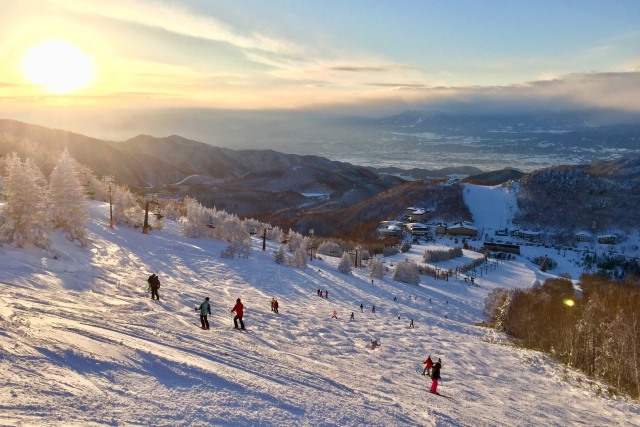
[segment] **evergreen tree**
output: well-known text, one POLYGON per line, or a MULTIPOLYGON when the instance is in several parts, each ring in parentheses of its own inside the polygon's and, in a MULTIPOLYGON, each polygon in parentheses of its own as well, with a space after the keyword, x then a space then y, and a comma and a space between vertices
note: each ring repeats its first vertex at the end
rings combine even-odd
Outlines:
POLYGON ((275 252, 274 250, 274 259, 276 263, 281 265, 285 263, 286 262, 286 258, 284 248, 285 247, 281 245, 275 252))
POLYGON ((385 272, 385 268, 383 263, 381 259, 377 257, 369 261, 370 276, 376 279, 382 279, 384 276, 385 272))
POLYGON ((31 159, 23 163, 16 153, 11 153, 6 161, 6 170, 3 191, 6 203, 0 214, 2 223, 0 234, 4 242, 13 243, 18 247, 22 247, 28 242, 47 249, 51 243, 47 236, 51 228, 51 224, 46 207, 46 182, 42 174, 31 159))
POLYGON ((353 271, 351 266, 353 261, 352 260, 348 252, 344 252, 337 267, 338 271, 339 271, 344 274, 349 274, 353 271))
POLYGON ((50 203, 50 212, 54 227, 63 229, 67 233, 67 237, 72 241, 76 240, 80 242, 81 246, 85 246, 87 237, 86 224, 88 219, 87 212, 87 202, 84 188, 79 179, 74 166, 74 162, 66 149, 65 149, 59 158, 58 162, 51 173, 49 185, 48 196, 50 203))
POLYGON ((306 255, 303 249, 299 247, 290 259, 290 265, 294 267, 302 269, 307 268, 307 264, 306 255))
POLYGON ((404 261, 397 263, 395 268, 391 276, 393 280, 416 285, 420 283, 419 269, 416 263, 407 259, 404 260, 404 261))

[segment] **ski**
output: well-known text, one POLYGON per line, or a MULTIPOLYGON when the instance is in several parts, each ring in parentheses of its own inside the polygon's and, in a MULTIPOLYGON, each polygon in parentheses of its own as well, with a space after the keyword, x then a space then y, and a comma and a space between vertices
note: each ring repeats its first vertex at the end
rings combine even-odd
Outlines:
POLYGON ((203 330, 210 330, 210 327, 209 329, 203 328, 202 327, 200 324, 194 323, 193 323, 194 325, 203 330))
POLYGON ((441 397, 449 399, 452 399, 453 401, 453 397, 451 396, 445 395, 438 392, 434 393, 429 392, 429 394, 434 394, 441 397))

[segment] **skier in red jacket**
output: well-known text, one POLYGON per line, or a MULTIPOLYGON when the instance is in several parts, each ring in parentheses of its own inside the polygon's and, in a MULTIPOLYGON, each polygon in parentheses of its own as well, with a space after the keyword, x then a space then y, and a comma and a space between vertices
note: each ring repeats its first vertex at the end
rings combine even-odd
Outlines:
POLYGON ((244 330, 245 328, 242 318, 243 318, 243 305, 240 298, 238 298, 235 305, 231 310, 231 312, 236 312, 236 316, 234 318, 234 325, 235 329, 238 329, 238 319, 240 323, 240 329, 244 330))
POLYGON ((429 375, 430 377, 430 369, 432 368, 433 364, 433 362, 429 355, 425 361, 422 363, 425 364, 425 367, 423 371, 422 375, 429 375))

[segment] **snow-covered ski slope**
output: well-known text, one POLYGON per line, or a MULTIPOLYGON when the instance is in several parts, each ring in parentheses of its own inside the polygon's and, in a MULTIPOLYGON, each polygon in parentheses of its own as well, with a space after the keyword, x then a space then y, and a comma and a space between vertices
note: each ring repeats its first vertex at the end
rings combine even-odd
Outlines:
POLYGON ((473 323, 482 319, 481 309, 485 295, 496 286, 529 286, 533 280, 545 278, 522 261, 504 263, 478 280, 480 287, 470 287, 461 280, 439 281, 424 277, 419 287, 389 280, 371 282, 364 269, 347 276, 336 271, 337 259, 314 260, 305 271, 275 264, 272 257, 273 245, 263 254, 258 239, 249 259, 220 259, 225 243, 209 239, 191 239, 179 236, 179 224, 168 221, 166 228, 143 235, 139 229, 107 228, 108 205, 91 202, 90 247, 81 250, 60 235, 55 236, 56 260, 35 249, 0 248, 0 425, 254 426, 452 426, 627 426, 640 425, 640 411, 637 402, 597 395, 597 384, 589 386, 589 379, 556 363, 539 353, 504 345, 504 338, 473 323), (442 399, 427 392, 431 380, 418 373, 426 356, 443 359, 441 392, 455 399, 442 399), (212 301, 211 331, 199 330, 195 308, 208 295, 212 301), (244 301, 247 332, 233 330, 231 308, 238 296, 244 301), (161 278, 160 302, 152 301, 146 293, 146 277, 154 271, 161 278), (280 300, 279 316, 269 310, 272 296, 280 300), (317 297, 316 289, 329 290, 329 299, 317 297), (368 348, 375 337, 382 345, 373 351, 368 348), (408 329, 410 319, 414 319, 416 329, 408 329), (330 319, 334 309, 340 319, 330 319), (348 321, 353 310, 356 321, 348 321))

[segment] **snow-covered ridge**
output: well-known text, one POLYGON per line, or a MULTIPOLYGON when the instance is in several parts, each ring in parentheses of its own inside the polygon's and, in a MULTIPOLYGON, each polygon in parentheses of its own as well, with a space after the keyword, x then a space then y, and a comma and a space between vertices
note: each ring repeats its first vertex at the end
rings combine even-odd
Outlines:
MULTIPOLYGON (((58 233, 53 235, 56 259, 37 249, 0 247, 0 425, 225 425, 272 425, 285 426, 366 425, 385 426, 638 425, 640 411, 637 404, 598 396, 583 375, 564 368, 539 353, 496 344, 505 338, 473 324, 482 318, 483 297, 496 286, 525 286, 548 277, 523 260, 504 263, 478 280, 479 288, 454 278, 446 281, 423 277, 418 287, 385 280, 372 282, 365 269, 356 269, 349 277, 336 271, 337 258, 314 259, 308 269, 300 270, 274 263, 271 245, 264 254, 257 238, 250 259, 223 260, 219 255, 226 243, 210 239, 188 239, 179 234, 179 224, 167 220, 165 228, 143 236, 139 229, 108 228, 108 203, 90 203, 89 246, 82 250, 58 233), (443 360, 441 391, 454 397, 454 401, 427 394, 429 379, 418 374, 427 355, 443 360), (199 330, 195 308, 208 295, 212 301, 211 331, 199 330), (244 301, 247 332, 233 331, 230 310, 238 296, 244 301), (160 275, 160 303, 148 299, 145 280, 152 271, 160 275), (270 312, 269 303, 274 296, 280 303, 280 315, 270 312), (317 289, 330 291, 327 299, 316 296, 317 289), (382 345, 372 351, 369 344, 375 337, 382 345), (329 318, 335 309, 339 319, 329 318), (412 318, 416 329, 407 328, 412 318), (356 321, 347 320, 353 311, 356 321)), ((410 253, 384 259, 388 266, 410 256, 420 256, 422 248, 414 245, 410 253)))

